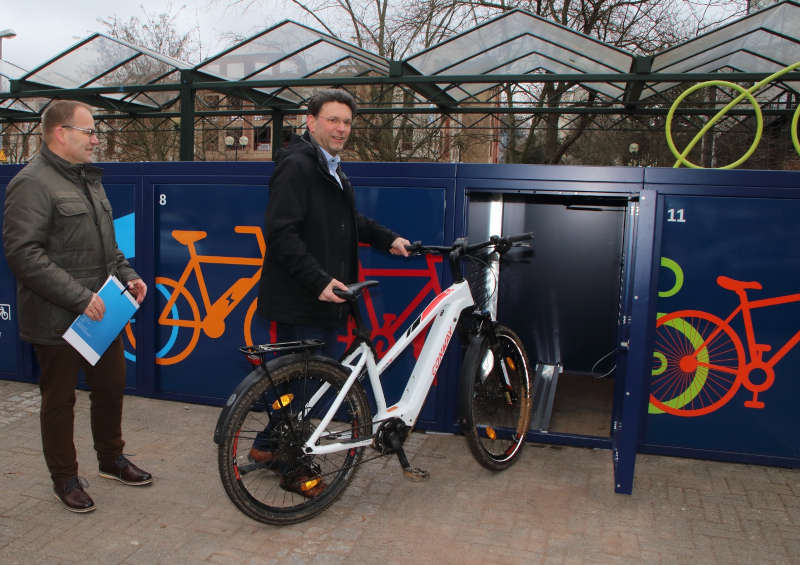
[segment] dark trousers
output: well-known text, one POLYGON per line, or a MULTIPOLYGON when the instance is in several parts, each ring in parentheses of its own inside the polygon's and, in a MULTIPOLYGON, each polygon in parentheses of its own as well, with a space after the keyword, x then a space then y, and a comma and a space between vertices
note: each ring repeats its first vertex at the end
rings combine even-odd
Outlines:
POLYGON ((38 344, 34 346, 41 371, 39 383, 42 398, 40 416, 43 451, 45 460, 53 480, 69 478, 77 475, 78 465, 73 439, 75 392, 78 381, 79 369, 83 369, 90 391, 90 406, 91 428, 98 461, 109 462, 122 453, 124 443, 122 439, 121 422, 126 369, 122 341, 118 336, 93 368, 74 348, 68 345, 44 345, 38 344))
POLYGON ((338 359, 344 351, 344 345, 337 341, 337 334, 342 333, 345 328, 321 328, 310 326, 303 326, 278 322, 276 325, 276 342, 310 339, 319 339, 325 342, 325 346, 318 350, 319 353, 333 358, 338 359))

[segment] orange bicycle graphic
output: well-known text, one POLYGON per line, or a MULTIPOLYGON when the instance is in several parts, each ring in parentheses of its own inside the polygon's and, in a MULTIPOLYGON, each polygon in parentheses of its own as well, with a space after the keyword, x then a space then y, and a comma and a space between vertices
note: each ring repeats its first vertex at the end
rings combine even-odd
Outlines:
MULTIPOLYGON (((172 328, 162 346, 157 344, 156 363, 160 365, 170 365, 180 362, 193 351, 198 341, 201 329, 211 339, 219 338, 225 331, 227 317, 259 282, 263 258, 266 247, 262 229, 258 226, 234 226, 234 232, 241 234, 251 234, 256 237, 261 257, 243 257, 198 255, 194 244, 207 236, 205 231, 173 230, 172 237, 188 249, 189 259, 178 281, 162 276, 155 277, 156 288, 167 301, 158 314, 158 325, 172 328), (257 268, 253 275, 239 278, 212 303, 209 296, 202 268, 203 264, 253 266, 257 268), (196 300, 185 286, 187 282, 193 273, 200 292, 204 314, 202 318, 196 300)), ((243 329, 245 344, 252 345, 251 327, 257 304, 255 297, 246 310, 243 329)), ((129 323, 124 331, 128 340, 135 349, 135 339, 129 323)))
POLYGON ((766 404, 757 397, 772 386, 775 380, 775 367, 800 341, 800 330, 771 356, 765 355, 773 349, 770 345, 757 343, 751 311, 761 308, 800 302, 800 293, 755 300, 748 299, 747 290, 762 290, 761 282, 753 281, 741 281, 719 275, 715 281, 722 288, 736 293, 740 303, 725 319, 701 310, 682 310, 658 316, 651 383, 650 412, 663 412, 682 417, 691 417, 709 414, 729 402, 742 384, 753 396, 744 402, 745 407, 762 410, 766 404), (731 321, 741 313, 744 326, 746 349, 741 338, 731 326, 731 321))

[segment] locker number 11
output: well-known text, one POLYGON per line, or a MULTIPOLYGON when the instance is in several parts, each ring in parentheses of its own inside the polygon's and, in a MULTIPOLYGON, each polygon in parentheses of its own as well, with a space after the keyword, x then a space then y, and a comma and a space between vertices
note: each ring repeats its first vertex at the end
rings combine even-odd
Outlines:
POLYGON ((669 222, 686 223, 685 212, 684 208, 678 209, 671 208, 667 210, 668 215, 667 220, 669 222))

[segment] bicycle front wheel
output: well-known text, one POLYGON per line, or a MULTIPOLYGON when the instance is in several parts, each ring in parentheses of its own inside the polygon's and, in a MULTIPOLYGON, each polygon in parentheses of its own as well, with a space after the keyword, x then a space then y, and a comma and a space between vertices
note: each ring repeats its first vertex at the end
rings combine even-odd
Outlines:
POLYGON ((465 356, 462 371, 462 394, 464 425, 463 430, 472 454, 481 465, 491 470, 500 471, 512 465, 523 448, 529 424, 532 401, 528 358, 520 339, 513 331, 503 325, 496 325, 494 329, 496 347, 491 347, 491 338, 487 336, 471 345, 465 356))
MULTIPOLYGON (((221 436, 218 454, 219 471, 226 493, 237 508, 253 519, 273 525, 286 525, 306 520, 320 513, 338 498, 352 479, 364 448, 346 448, 324 455, 304 454, 303 444, 317 428, 345 383, 347 375, 339 364, 318 356, 305 361, 300 356, 286 356, 271 362, 269 368, 272 381, 265 375, 239 396, 221 436), (265 453, 269 454, 269 460, 264 460, 265 453)), ((320 438, 318 445, 358 440, 369 436, 371 425, 370 409, 363 388, 357 380, 346 394, 342 403, 320 438)))

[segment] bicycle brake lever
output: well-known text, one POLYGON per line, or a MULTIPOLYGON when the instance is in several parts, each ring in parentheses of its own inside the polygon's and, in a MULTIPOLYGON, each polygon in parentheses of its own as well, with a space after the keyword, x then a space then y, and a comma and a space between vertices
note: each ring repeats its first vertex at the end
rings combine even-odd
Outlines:
POLYGON ((507 252, 514 244, 506 240, 499 240, 495 245, 495 251, 501 255, 507 252))
POLYGON ((409 245, 405 246, 406 250, 411 254, 422 254, 423 250, 422 243, 421 241, 415 241, 409 245))

